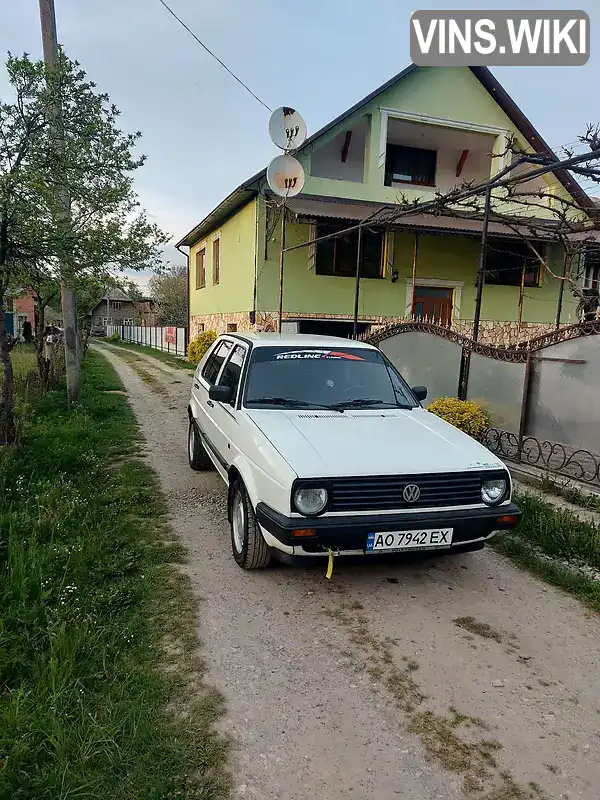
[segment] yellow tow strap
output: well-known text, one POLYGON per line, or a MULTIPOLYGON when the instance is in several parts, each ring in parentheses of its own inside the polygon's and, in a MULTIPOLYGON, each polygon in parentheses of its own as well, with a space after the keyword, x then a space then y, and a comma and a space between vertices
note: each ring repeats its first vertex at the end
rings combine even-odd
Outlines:
POLYGON ((328 568, 327 566, 326 576, 327 580, 332 578, 334 563, 334 554, 333 550, 329 547, 328 568))

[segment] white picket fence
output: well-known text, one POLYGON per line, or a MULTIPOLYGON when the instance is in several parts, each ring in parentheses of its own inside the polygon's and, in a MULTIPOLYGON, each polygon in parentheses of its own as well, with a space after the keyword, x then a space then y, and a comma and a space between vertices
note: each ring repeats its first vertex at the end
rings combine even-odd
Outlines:
POLYGON ((145 346, 180 356, 187 356, 188 337, 186 328, 165 326, 140 326, 106 325, 107 336, 117 333, 123 341, 145 346))

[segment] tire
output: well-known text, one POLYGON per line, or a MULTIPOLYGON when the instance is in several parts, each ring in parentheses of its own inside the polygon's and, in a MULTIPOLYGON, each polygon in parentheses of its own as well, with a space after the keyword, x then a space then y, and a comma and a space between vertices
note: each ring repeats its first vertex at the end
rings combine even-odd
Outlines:
POLYGON ((188 436, 188 458, 190 467, 195 471, 208 471, 215 468, 203 445, 198 435, 194 421, 190 417, 188 436))
POLYGON ((265 541, 257 521, 245 487, 242 481, 238 477, 233 484, 231 491, 231 508, 230 519, 232 552, 237 564, 243 569, 248 570, 266 568, 271 561, 271 550, 265 541))

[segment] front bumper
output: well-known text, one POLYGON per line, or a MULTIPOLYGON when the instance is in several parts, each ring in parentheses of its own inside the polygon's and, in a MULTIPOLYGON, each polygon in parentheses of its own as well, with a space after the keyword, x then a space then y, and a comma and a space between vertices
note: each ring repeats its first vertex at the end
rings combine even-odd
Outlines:
POLYGON ((420 512, 399 514, 326 516, 316 518, 288 517, 274 510, 262 502, 256 508, 257 520, 261 527, 287 548, 300 548, 306 553, 321 553, 329 548, 339 551, 365 551, 368 534, 410 530, 453 528, 453 540, 448 550, 461 548, 468 544, 483 541, 499 531, 516 528, 521 514, 517 506, 511 503, 495 507, 477 508, 455 511, 420 512), (295 536, 293 532, 302 529, 314 529, 314 536, 295 536))

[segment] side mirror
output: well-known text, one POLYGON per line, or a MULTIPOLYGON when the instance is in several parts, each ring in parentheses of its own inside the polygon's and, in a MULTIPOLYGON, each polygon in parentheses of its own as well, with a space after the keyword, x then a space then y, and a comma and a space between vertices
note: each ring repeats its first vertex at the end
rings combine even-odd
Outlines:
POLYGON ((209 388, 209 399, 224 403, 230 402, 232 397, 232 392, 231 387, 224 385, 214 385, 209 388))
POLYGON ((427 388, 423 386, 412 387, 412 391, 418 401, 423 402, 427 397, 427 388))

